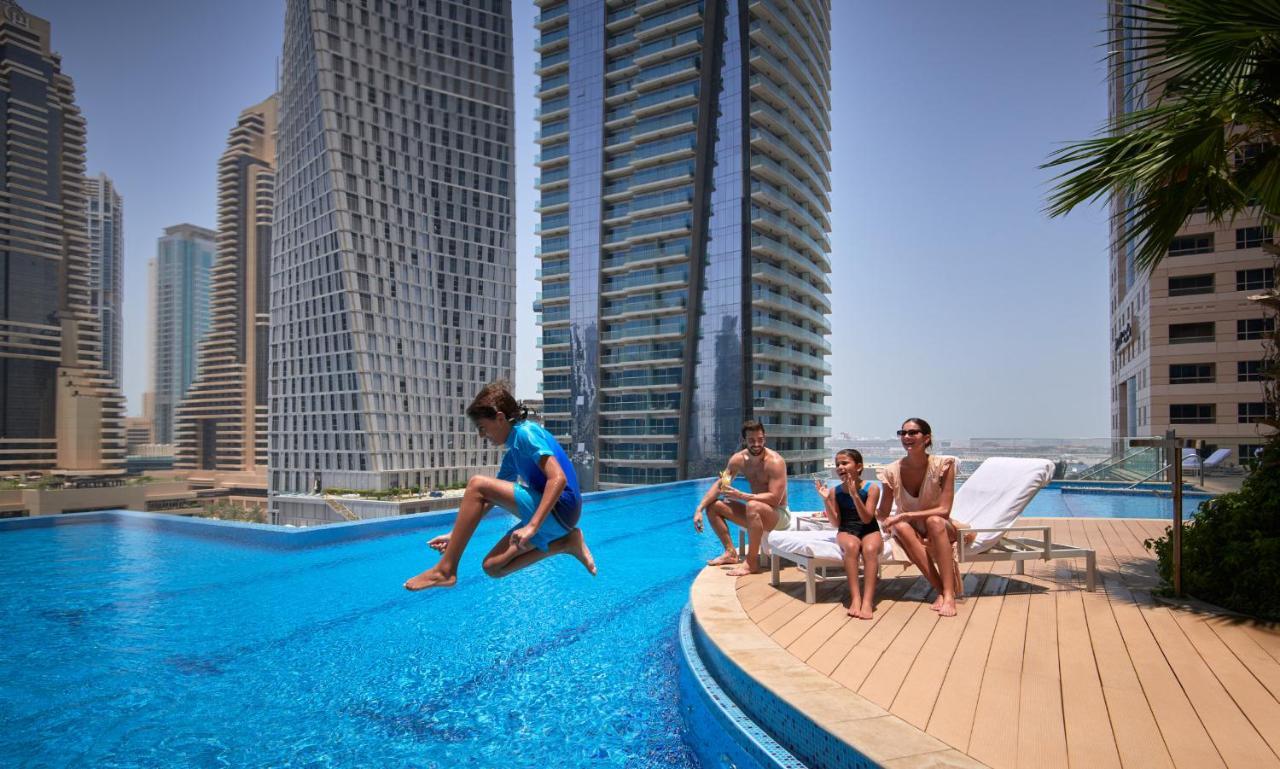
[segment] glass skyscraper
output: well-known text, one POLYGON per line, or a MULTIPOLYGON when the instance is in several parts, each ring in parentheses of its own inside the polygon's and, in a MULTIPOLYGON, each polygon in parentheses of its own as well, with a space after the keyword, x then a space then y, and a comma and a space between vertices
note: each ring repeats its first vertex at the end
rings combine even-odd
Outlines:
POLYGON ((153 273, 153 313, 154 409, 153 440, 160 444, 174 444, 175 412, 196 377, 198 345, 210 328, 210 276, 215 250, 215 233, 209 229, 189 224, 180 224, 166 228, 163 236, 159 239, 153 273))
POLYGON ((411 3, 289 0, 286 11, 272 260, 269 484, 276 521, 326 520, 323 500, 296 496, 329 487, 375 490, 463 483, 473 472, 494 472, 499 454, 478 435, 463 413, 481 383, 512 375, 515 278, 512 205, 511 13, 509 1, 411 3))
POLYGON ((830 8, 820 0, 696 0, 692 2, 542 0, 538 17, 540 248, 542 374, 546 425, 566 447, 586 489, 714 475, 740 443, 742 420, 758 418, 792 473, 816 472, 824 465, 829 364, 829 176, 830 8))
POLYGON ((102 315, 94 300, 94 270, 90 251, 85 172, 85 121, 75 101, 72 79, 61 71, 61 58, 50 49, 50 25, 46 20, 27 14, 17 4, 5 3, 0 19, 0 118, 5 126, 0 181, 0 207, 5 225, 0 228, 0 407, 0 473, 37 470, 79 473, 122 472, 125 452, 124 405, 117 385, 103 368, 102 315))

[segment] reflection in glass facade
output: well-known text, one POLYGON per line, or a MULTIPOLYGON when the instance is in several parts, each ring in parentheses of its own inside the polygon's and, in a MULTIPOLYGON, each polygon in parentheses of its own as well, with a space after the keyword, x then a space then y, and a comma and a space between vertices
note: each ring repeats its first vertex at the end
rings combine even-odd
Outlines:
POLYGON ((569 395, 572 426, 568 450, 580 483, 595 489, 599 338, 600 206, 603 137, 604 65, 603 53, 605 8, 599 0, 570 0, 568 24, 571 56, 569 62, 569 239, 569 337, 571 366, 569 395))
POLYGON ((687 399, 686 462, 688 478, 716 475, 724 466, 726 457, 739 447, 747 396, 744 387, 749 375, 744 349, 749 343, 750 327, 744 324, 744 266, 748 246, 744 239, 745 162, 741 31, 742 17, 735 2, 722 2, 723 21, 715 25, 714 63, 720 77, 712 78, 714 111, 709 122, 714 126, 709 137, 711 166, 703 178, 709 177, 709 212, 701 260, 699 326, 691 392, 687 399))
POLYGON ((539 19, 539 154, 542 362, 546 425, 570 451, 587 489, 711 475, 739 445, 742 419, 759 418, 794 473, 817 471, 825 456, 829 294, 829 4, 820 0, 698 0, 679 3, 541 0, 539 19))

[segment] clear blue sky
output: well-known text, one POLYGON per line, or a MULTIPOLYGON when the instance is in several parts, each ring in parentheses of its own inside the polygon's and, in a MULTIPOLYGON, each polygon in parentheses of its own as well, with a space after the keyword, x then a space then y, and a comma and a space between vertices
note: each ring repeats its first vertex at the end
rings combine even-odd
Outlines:
MULTIPOLYGON (((1107 231, 1104 212, 1098 208, 1050 222, 1041 212, 1048 176, 1036 168, 1059 141, 1089 136, 1106 116, 1104 3, 1055 0, 869 3, 833 1, 833 346, 833 430, 868 436, 889 436, 908 415, 928 418, 939 437, 1106 435, 1108 423, 1107 231)), ((78 101, 88 120, 89 172, 111 175, 125 198, 125 391, 133 413, 146 386, 146 264, 164 227, 184 221, 214 227, 216 162, 238 112, 273 92, 285 3, 266 0, 25 0, 25 9, 52 22, 54 45, 76 85, 78 101)), ((517 101, 518 393, 532 397, 538 380, 536 334, 529 309, 534 295, 534 99, 532 2, 514 0, 517 101)))

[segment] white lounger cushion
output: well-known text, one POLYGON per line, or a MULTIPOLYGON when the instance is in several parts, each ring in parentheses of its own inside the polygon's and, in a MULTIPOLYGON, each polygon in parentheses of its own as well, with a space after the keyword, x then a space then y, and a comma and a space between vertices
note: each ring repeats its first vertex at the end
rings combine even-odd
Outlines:
MULTIPOLYGON (((772 531, 764 544, 763 550, 766 555, 771 554, 775 548, 781 552, 828 560, 841 561, 843 556, 837 543, 837 532, 833 529, 792 531, 772 531)), ((882 557, 887 559, 893 555, 891 538, 885 538, 882 557)))
MULTIPOLYGON (((952 517, 974 529, 1001 529, 1011 527, 1039 490, 1052 479, 1054 464, 1045 459, 993 457, 984 461, 956 492, 952 508, 952 517)), ((989 549, 998 542, 1001 536, 1000 532, 977 532, 975 541, 967 548, 966 553, 975 554, 989 549)))

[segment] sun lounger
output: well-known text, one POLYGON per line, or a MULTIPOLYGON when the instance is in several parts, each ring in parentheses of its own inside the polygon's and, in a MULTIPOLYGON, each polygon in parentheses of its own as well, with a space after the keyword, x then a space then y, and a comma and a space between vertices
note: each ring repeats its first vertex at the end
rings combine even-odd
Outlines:
MULTIPOLYGON (((951 516, 961 534, 956 546, 958 561, 1013 561, 1018 574, 1023 574, 1025 560, 1050 560, 1062 558, 1085 558, 1087 590, 1093 591, 1096 586, 1096 555, 1091 549, 1053 543, 1049 526, 1016 526, 1016 520, 1038 491, 1051 480, 1054 465, 1047 460, 997 457, 986 460, 956 492, 951 516)), ((816 601, 816 581, 828 578, 827 570, 844 566, 834 530, 773 532, 765 544, 771 559, 771 583, 779 585, 781 560, 791 561, 806 575, 806 603, 816 601)), ((891 537, 887 537, 880 565, 908 563, 895 554, 891 537)))

